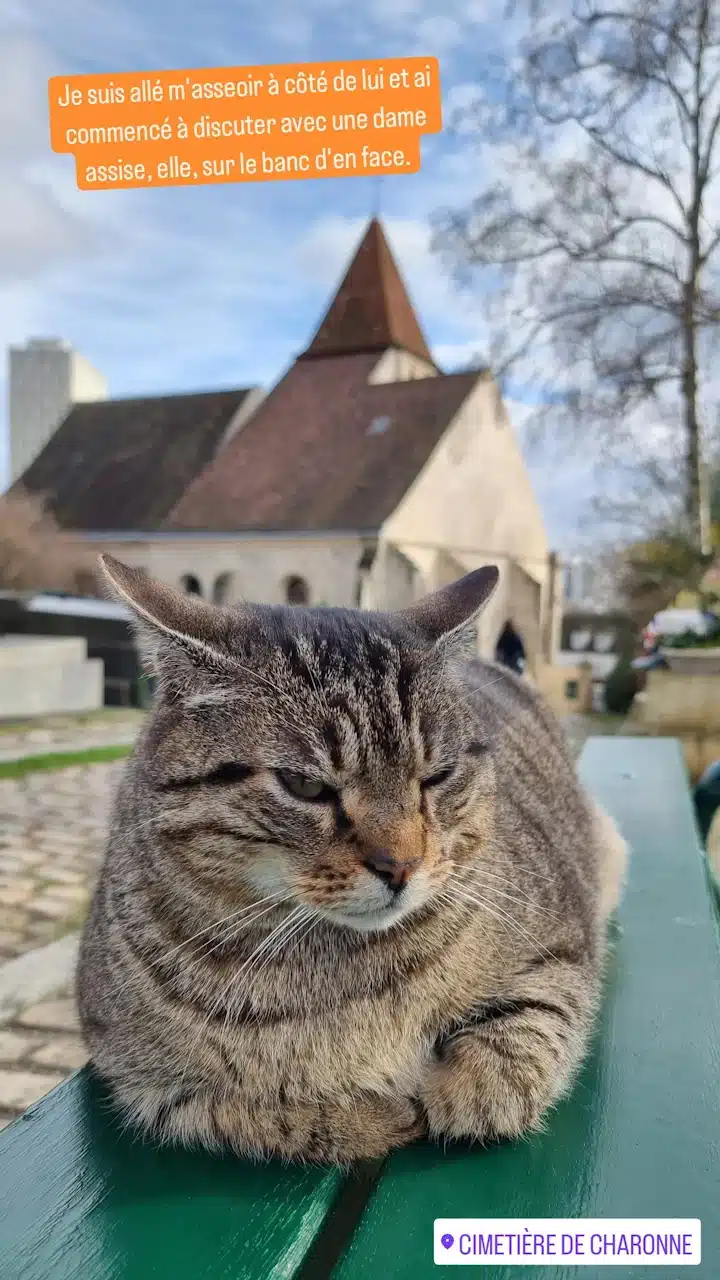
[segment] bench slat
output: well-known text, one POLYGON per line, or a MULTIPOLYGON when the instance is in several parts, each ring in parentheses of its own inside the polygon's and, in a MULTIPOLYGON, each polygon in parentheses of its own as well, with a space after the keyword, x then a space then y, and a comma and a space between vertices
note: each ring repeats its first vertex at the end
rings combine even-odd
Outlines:
MULTIPOLYGON (((593 1051, 572 1096, 555 1111, 546 1134, 490 1150, 450 1147, 445 1153, 425 1144, 400 1152, 390 1160, 347 1251, 333 1272, 334 1280, 367 1280, 371 1276, 392 1276, 394 1280, 420 1280, 437 1274, 433 1261, 433 1220, 437 1217, 699 1217, 703 1224, 703 1261, 692 1274, 717 1278, 720 1253, 720 1116, 720 958, 705 869, 694 820, 686 772, 679 745, 674 740, 591 739, 582 756, 581 773, 590 790, 617 820, 632 847, 630 882, 617 922, 603 1015, 593 1051)), ((498 1265, 483 1268, 482 1276, 515 1280, 540 1274, 536 1268, 498 1265)), ((606 1268, 587 1266, 576 1272, 587 1280, 603 1280, 606 1268)), ((541 1275, 567 1277, 569 1268, 549 1264, 541 1275)), ((621 1269, 626 1276, 647 1275, 647 1268, 629 1264, 621 1269)))
POLYGON ((4 1280, 282 1280, 296 1276, 343 1183, 336 1172, 243 1164, 235 1159, 154 1147, 119 1132, 106 1098, 85 1070, 52 1092, 0 1135, 0 1274, 4 1280))

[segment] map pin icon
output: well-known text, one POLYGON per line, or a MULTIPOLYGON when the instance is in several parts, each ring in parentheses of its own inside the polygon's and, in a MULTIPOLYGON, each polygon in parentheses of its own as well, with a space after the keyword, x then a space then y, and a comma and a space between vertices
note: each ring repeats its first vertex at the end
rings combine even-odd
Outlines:
POLYGON ((450 1234, 446 1234, 441 1237, 441 1243, 446 1250, 451 1248, 454 1243, 454 1236, 450 1234))

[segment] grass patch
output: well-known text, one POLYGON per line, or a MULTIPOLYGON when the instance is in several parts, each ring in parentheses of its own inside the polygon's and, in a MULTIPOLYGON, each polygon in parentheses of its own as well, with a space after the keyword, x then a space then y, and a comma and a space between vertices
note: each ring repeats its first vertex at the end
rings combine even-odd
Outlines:
POLYGON ((141 722, 145 714, 144 709, 133 707, 101 707, 91 711, 74 713, 59 713, 51 715, 0 720, 0 735, 4 733, 24 733, 32 730, 63 731, 69 729, 84 728, 99 724, 112 726, 113 721, 122 723, 141 722))
POLYGON ((131 745, 122 744, 114 746, 103 746, 79 751, 57 752, 27 756, 21 759, 9 761, 0 761, 0 778, 17 778, 36 771, 61 769, 74 766, 110 762, 128 756, 132 749, 131 745))

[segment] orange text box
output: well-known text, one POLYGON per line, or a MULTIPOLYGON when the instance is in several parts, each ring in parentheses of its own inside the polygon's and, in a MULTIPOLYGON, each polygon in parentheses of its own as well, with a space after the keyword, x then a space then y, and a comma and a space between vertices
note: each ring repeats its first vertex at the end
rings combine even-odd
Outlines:
POLYGON ((50 132, 53 151, 75 155, 77 186, 84 190, 176 186, 291 179, 414 173, 420 169, 420 137, 443 127, 438 59, 412 57, 342 62, 59 77, 49 80, 50 132))

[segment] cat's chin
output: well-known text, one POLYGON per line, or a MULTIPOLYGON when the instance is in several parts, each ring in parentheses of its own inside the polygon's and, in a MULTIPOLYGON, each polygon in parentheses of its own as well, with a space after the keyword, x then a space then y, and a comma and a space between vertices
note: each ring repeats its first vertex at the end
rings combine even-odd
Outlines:
POLYGON ((363 933, 386 931, 410 916, 413 908, 406 904, 398 905, 391 904, 386 907, 369 910, 365 912, 360 911, 354 912, 346 911, 326 910, 322 913, 327 921, 337 926, 363 933))

